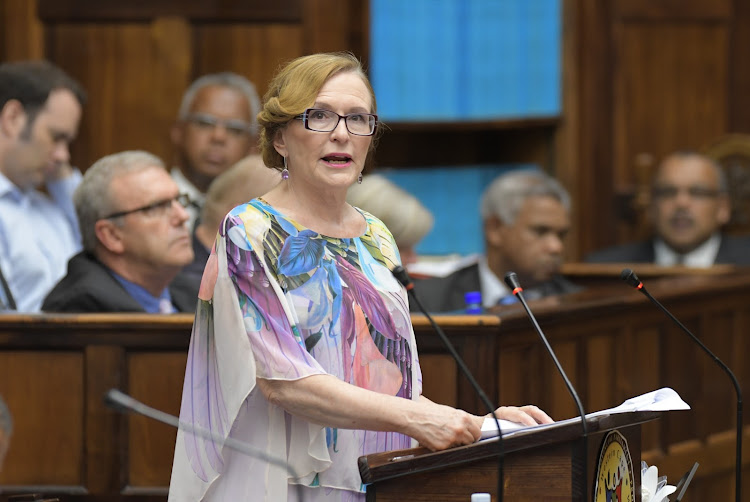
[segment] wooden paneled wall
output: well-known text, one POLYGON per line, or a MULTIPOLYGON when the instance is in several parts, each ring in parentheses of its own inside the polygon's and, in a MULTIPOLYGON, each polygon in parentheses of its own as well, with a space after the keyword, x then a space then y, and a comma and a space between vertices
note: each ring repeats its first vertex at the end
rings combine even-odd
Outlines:
POLYGON ((577 257, 593 249, 646 236, 650 230, 633 197, 638 186, 647 182, 659 159, 675 150, 700 150, 728 132, 750 132, 750 99, 746 90, 750 82, 750 64, 744 54, 750 39, 750 6, 743 0, 719 0, 708 2, 701 0, 567 0, 564 4, 564 119, 557 136, 557 173, 572 193, 576 212, 571 240, 572 256, 577 257))
POLYGON ((175 119, 182 93, 195 78, 209 72, 233 71, 245 76, 255 83, 261 96, 280 64, 301 55, 320 51, 349 50, 362 57, 367 55, 366 2, 347 0, 247 0, 240 2, 225 2, 218 0, 160 0, 152 2, 124 2, 107 0, 0 0, 0 61, 44 57, 60 65, 83 84, 90 96, 78 137, 72 146, 73 162, 84 169, 101 156, 126 149, 146 149, 171 162, 173 154, 168 137, 169 128, 175 119))
MULTIPOLYGON (((701 149, 727 132, 750 132, 750 62, 745 53, 750 40, 750 4, 744 0, 563 0, 563 115, 552 122, 485 123, 468 127, 396 126, 383 139, 378 161, 390 166, 498 162, 537 162, 559 177, 573 194, 574 224, 568 243, 569 257, 574 260, 591 250, 644 235, 649 231, 641 214, 634 207, 634 193, 662 156, 675 149, 701 149)), ((102 155, 129 148, 144 148, 172 161, 168 133, 182 92, 194 78, 209 71, 234 70, 253 80, 261 92, 281 62, 303 54, 326 50, 350 50, 367 62, 369 2, 357 0, 249 0, 241 2, 214 0, 154 0, 150 2, 123 2, 115 0, 0 0, 0 60, 46 57, 66 68, 86 86, 91 98, 78 139, 73 146, 73 161, 84 169, 102 155)))

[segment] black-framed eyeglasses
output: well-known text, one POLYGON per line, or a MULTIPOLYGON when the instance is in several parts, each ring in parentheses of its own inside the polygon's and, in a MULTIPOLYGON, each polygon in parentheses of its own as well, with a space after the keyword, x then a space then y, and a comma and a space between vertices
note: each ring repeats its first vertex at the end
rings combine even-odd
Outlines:
POLYGON ((310 108, 294 118, 302 120, 306 129, 318 132, 331 132, 337 127, 341 119, 344 119, 347 130, 352 134, 360 136, 370 136, 374 134, 376 130, 378 122, 378 118, 376 114, 362 113, 353 113, 342 116, 332 111, 323 109, 310 108))
POLYGON ((195 126, 199 129, 209 131, 213 131, 216 127, 221 126, 225 128, 227 132, 234 136, 238 137, 247 135, 252 133, 253 129, 251 124, 245 121, 238 119, 222 119, 211 114, 199 113, 194 113, 187 116, 185 120, 195 126))
POLYGON ((193 203, 188 194, 182 193, 175 197, 158 201, 148 205, 129 210, 116 212, 99 219, 112 219, 122 217, 134 213, 141 212, 149 216, 163 216, 169 213, 173 208, 175 201, 182 207, 185 208, 193 203))

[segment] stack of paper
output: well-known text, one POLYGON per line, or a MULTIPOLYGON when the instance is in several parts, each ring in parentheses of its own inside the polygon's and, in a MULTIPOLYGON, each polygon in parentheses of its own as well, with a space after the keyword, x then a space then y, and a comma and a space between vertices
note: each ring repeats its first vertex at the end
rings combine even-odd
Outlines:
MULTIPOLYGON (((587 418, 620 413, 643 411, 659 411, 686 410, 690 408, 672 388, 663 388, 627 400, 617 407, 586 414, 587 418)), ((574 417, 569 419, 548 424, 543 424, 531 426, 505 420, 499 420, 500 426, 504 438, 523 430, 555 427, 565 424, 580 421, 580 417, 574 417)), ((481 439, 491 438, 497 436, 497 428, 495 420, 491 417, 484 420, 481 439)))

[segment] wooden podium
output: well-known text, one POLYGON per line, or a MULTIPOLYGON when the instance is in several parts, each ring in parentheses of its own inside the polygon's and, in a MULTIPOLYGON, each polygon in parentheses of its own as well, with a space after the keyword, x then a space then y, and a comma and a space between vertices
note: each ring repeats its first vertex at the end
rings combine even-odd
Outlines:
MULTIPOLYGON (((635 412, 588 418, 588 446, 584 457, 581 422, 577 421, 560 426, 523 431, 504 439, 504 500, 521 501, 593 501, 598 462, 604 441, 612 431, 618 432, 624 440, 632 461, 633 482, 632 487, 633 501, 640 501, 641 424, 659 417, 661 412, 635 412), (585 464, 587 475, 581 476, 585 464)), ((497 440, 488 440, 471 445, 433 453, 421 448, 387 452, 361 457, 359 463, 362 480, 367 486, 367 502, 438 502, 469 502, 472 492, 490 492, 496 501, 497 483, 497 440)))

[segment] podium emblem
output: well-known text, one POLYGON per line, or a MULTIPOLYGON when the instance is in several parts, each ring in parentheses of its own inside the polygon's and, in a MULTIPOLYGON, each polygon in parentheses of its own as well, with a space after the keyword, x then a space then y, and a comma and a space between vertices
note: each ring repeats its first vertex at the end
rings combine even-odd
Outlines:
POLYGON ((596 472, 596 481, 594 495, 594 502, 635 502, 635 495, 634 476, 631 456, 625 439, 618 431, 612 431, 607 434, 602 444, 596 472))

